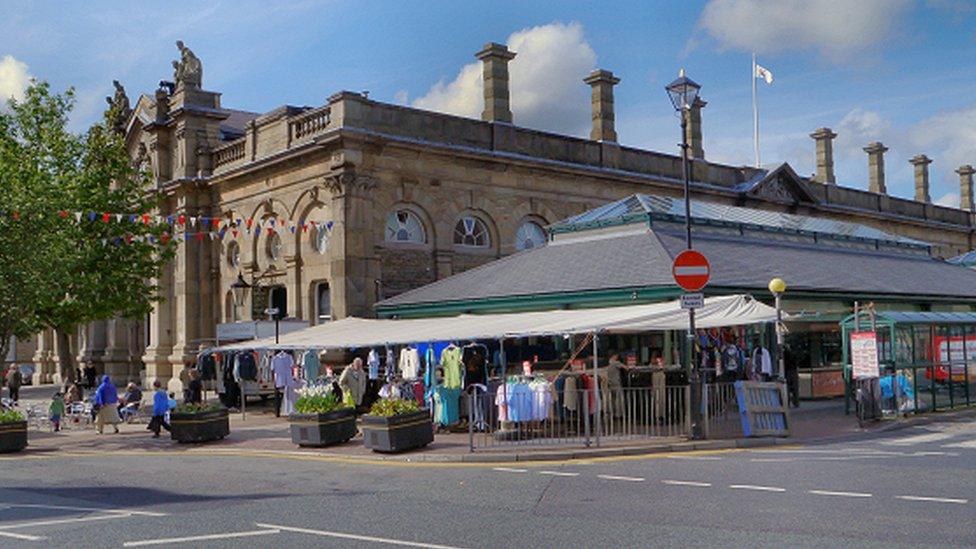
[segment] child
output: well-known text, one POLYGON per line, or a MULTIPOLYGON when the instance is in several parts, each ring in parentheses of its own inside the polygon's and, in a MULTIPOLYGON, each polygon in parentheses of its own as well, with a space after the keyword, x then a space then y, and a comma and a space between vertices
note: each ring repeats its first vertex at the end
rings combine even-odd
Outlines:
POLYGON ((153 432, 153 438, 159 438, 161 428, 170 431, 170 427, 166 419, 166 415, 169 410, 169 399, 159 380, 156 380, 152 383, 155 390, 153 397, 153 416, 150 422, 148 429, 153 432))
POLYGON ((54 432, 60 432, 60 420, 65 412, 65 405, 62 394, 60 392, 56 392, 53 397, 49 409, 49 417, 54 429, 54 432))

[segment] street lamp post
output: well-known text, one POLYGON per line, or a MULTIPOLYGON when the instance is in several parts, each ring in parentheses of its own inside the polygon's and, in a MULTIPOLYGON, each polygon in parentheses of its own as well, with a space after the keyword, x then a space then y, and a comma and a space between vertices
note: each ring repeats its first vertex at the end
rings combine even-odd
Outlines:
MULTIPOLYGON (((683 68, 676 79, 665 87, 675 111, 680 115, 682 168, 684 187, 686 244, 688 250, 693 249, 691 222, 690 181, 687 134, 688 117, 691 106, 697 98, 700 86, 685 75, 683 68)), ((703 378, 694 363, 695 313, 694 308, 689 308, 689 327, 687 337, 686 359, 688 366, 690 393, 691 419, 691 434, 693 439, 700 439, 704 437, 701 406, 703 378)))
POLYGON ((269 319, 273 318, 275 322, 275 344, 279 344, 279 321, 280 321, 278 308, 269 308, 265 310, 265 314, 269 317, 269 319))
POLYGON ((777 319, 776 326, 777 351, 778 377, 780 381, 785 381, 785 361, 783 349, 784 345, 784 338, 782 322, 782 318, 781 297, 785 292, 787 288, 786 282, 780 278, 774 278, 768 283, 768 288, 774 297, 776 314, 777 319))
MULTIPOLYGON (((237 279, 231 286, 234 297, 235 305, 236 308, 242 308, 246 299, 247 292, 253 287, 245 281, 241 273, 239 272, 237 279)), ((237 321, 237 314, 234 314, 235 318, 232 320, 237 321)))

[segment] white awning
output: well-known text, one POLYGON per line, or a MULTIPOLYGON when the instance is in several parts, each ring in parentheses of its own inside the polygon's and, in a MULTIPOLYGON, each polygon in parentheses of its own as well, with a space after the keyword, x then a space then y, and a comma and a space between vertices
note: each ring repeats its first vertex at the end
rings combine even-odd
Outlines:
MULTIPOLYGON (((349 318, 321 324, 280 336, 278 345, 272 337, 220 347, 226 349, 271 348, 309 348, 336 349, 411 344, 439 341, 460 341, 598 332, 605 333, 632 333, 686 329, 688 320, 687 311, 680 308, 680 301, 602 308, 424 318, 402 320, 349 318)), ((744 325, 776 321, 775 309, 746 295, 705 298, 704 307, 696 310, 696 326, 702 328, 744 325)))

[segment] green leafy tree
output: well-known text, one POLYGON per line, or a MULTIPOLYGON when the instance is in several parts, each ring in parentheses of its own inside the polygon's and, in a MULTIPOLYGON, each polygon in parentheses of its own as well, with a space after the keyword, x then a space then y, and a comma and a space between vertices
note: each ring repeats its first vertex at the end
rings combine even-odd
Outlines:
POLYGON ((154 216, 142 217, 156 205, 147 176, 133 167, 120 135, 111 131, 111 113, 80 136, 67 130, 68 117, 75 103, 72 89, 62 94, 52 93, 47 83, 32 83, 21 101, 11 101, 8 110, 0 115, 0 222, 0 305, 10 304, 0 312, 0 336, 35 334, 41 328, 53 328, 57 336, 61 373, 73 380, 74 373, 70 337, 80 325, 93 321, 117 317, 142 319, 159 299, 158 287, 153 282, 173 253, 174 242, 168 238, 168 225, 156 223, 154 216))

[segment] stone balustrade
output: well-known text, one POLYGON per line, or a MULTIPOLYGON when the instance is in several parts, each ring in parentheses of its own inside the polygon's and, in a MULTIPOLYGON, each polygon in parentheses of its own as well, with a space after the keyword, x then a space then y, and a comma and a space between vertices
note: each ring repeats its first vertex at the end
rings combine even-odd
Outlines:
POLYGON ((213 153, 213 165, 215 170, 222 167, 245 159, 246 153, 246 138, 242 137, 214 150, 213 153))
POLYGON ((293 117, 289 121, 289 132, 292 142, 301 141, 324 132, 328 127, 330 120, 331 106, 325 106, 319 108, 313 109, 293 117))

